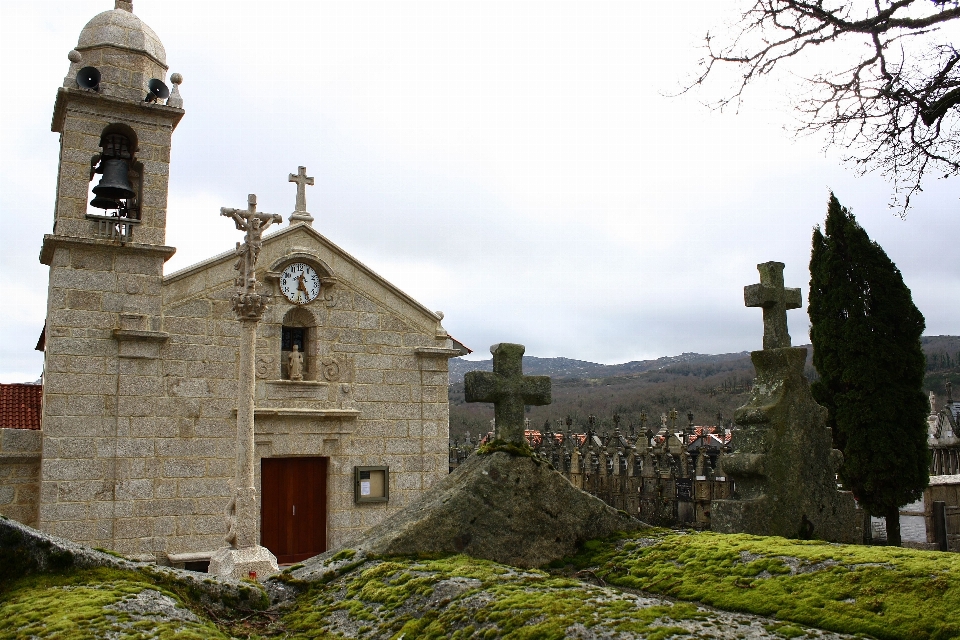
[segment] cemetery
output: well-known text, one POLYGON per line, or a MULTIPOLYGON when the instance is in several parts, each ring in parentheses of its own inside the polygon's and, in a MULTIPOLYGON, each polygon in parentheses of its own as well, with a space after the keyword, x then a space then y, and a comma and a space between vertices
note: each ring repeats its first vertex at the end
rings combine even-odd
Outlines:
MULTIPOLYGON (((287 216, 261 211, 254 193, 243 208, 221 207, 218 219, 236 238, 235 249, 169 274, 162 267, 177 249, 164 243, 173 133, 185 115, 181 73, 170 74, 161 40, 135 15, 131 0, 118 0, 84 26, 55 100, 52 130, 61 135, 54 226, 40 241, 40 262, 49 268, 46 321, 37 348, 45 356, 42 383, 0 386, 0 639, 9 638, 702 638, 943 639, 960 637, 960 403, 929 401, 928 434, 898 441, 897 457, 917 462, 900 476, 875 483, 885 451, 858 449, 837 414, 848 408, 832 389, 837 360, 815 325, 817 380, 807 375, 808 349, 792 345, 786 313, 804 307, 800 289, 786 286, 782 261, 758 263, 759 283, 743 286, 743 305, 762 312, 762 348, 749 353, 754 373, 731 422, 700 426, 665 407, 658 425, 613 423, 612 430, 560 420, 532 428, 527 408, 551 406, 555 382, 550 376, 524 374, 524 344, 500 342, 490 347, 491 370, 464 374, 463 401, 492 408, 490 430, 462 441, 449 439, 449 361, 471 351, 443 328, 444 313, 432 311, 314 228, 305 190, 316 182, 303 165, 287 179, 297 187, 294 211, 287 216), (924 540, 899 546, 903 513, 920 520, 924 540), (890 546, 871 544, 872 516, 887 518, 890 546), (921 511, 902 512, 907 495, 921 511)), ((841 228, 877 250, 831 193, 825 237, 815 228, 810 310, 827 302, 814 283, 841 228)), ((922 319, 906 293, 894 314, 917 330, 903 357, 904 378, 923 374, 922 319)), ((896 397, 917 416, 926 398, 917 388, 896 397)))

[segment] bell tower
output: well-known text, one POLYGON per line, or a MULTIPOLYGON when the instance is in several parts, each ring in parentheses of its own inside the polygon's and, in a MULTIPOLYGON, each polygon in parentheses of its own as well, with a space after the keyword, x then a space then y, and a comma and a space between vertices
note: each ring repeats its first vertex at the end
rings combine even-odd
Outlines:
MULTIPOLYGON (((81 238, 112 243, 160 246, 164 245, 169 161, 172 133, 184 113, 177 85, 183 80, 177 73, 170 78, 175 87, 172 95, 164 81, 167 70, 165 50, 155 33, 133 13, 132 2, 116 0, 115 9, 96 15, 82 30, 76 48, 69 52, 70 68, 61 88, 57 92, 51 130, 60 134, 61 149, 53 233, 49 238, 81 238), (88 198, 90 184, 96 180, 92 199, 88 198)), ((47 263, 50 251, 46 237, 41 261, 47 263)))
POLYGON ((179 73, 171 75, 172 93, 164 82, 168 70, 165 51, 157 35, 133 13, 132 1, 116 0, 115 7, 92 18, 83 29, 76 47, 69 52, 70 68, 56 96, 51 129, 60 134, 60 155, 52 233, 44 236, 39 261, 50 267, 45 337, 43 426, 44 452, 41 468, 40 528, 76 541, 141 555, 150 549, 129 549, 119 542, 116 522, 122 517, 131 487, 145 488, 129 479, 146 475, 132 470, 149 456, 136 449, 134 435, 144 435, 152 401, 160 392, 154 385, 167 335, 162 330, 161 288, 163 264, 176 250, 165 245, 167 195, 172 134, 183 115, 179 73))

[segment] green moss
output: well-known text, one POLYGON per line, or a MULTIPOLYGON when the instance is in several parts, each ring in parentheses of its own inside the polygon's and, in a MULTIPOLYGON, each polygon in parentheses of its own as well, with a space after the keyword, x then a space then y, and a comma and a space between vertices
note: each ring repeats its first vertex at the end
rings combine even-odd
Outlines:
POLYGON ((590 628, 602 623, 604 628, 654 639, 664 639, 681 630, 670 621, 703 617, 695 606, 683 603, 641 608, 630 598, 611 598, 609 593, 570 578, 554 576, 538 571, 520 571, 491 562, 460 555, 434 559, 395 558, 368 561, 356 571, 329 585, 316 585, 298 601, 298 605, 284 619, 287 630, 299 637, 315 638, 326 637, 336 629, 352 627, 374 637, 436 638, 564 638, 569 627, 577 623, 590 628), (441 592, 436 591, 438 583, 450 580, 457 589, 453 590, 449 581, 441 592))
MULTIPOLYGON (((702 603, 722 609, 771 616, 780 620, 836 631, 893 640, 905 638, 938 640, 960 636, 960 555, 885 547, 868 547, 745 535, 727 535, 712 533, 668 533, 646 530, 629 535, 637 541, 629 545, 623 536, 613 540, 585 545, 581 553, 566 562, 576 567, 593 566, 597 575, 607 583, 702 603)), ((782 635, 794 632, 779 630, 782 635)))
POLYGON ((336 561, 348 559, 352 559, 356 555, 356 551, 352 549, 343 549, 332 557, 330 561, 336 561))
POLYGON ((526 442, 519 444, 497 439, 481 445, 477 450, 477 454, 485 455, 500 451, 516 456, 528 457, 536 459, 532 449, 526 442))
POLYGON ((108 549, 97 547, 95 550, 115 557, 121 559, 128 560, 128 558, 117 552, 108 549))
POLYGON ((190 640, 200 640, 208 638, 228 638, 216 626, 201 617, 199 622, 176 621, 162 622, 153 620, 136 621, 127 613, 104 608, 136 595, 147 589, 156 590, 183 605, 184 601, 177 594, 138 572, 99 568, 99 569, 27 576, 8 583, 0 596, 0 619, 4 620, 0 632, 0 640, 31 637, 68 640, 106 636, 190 640))

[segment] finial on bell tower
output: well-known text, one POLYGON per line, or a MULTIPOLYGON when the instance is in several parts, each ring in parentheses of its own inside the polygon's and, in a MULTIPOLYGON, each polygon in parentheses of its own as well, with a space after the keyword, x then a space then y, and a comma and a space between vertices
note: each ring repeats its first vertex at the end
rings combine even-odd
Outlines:
POLYGON ((133 13, 133 4, 132 0, 115 0, 115 10, 123 10, 128 12, 133 13))

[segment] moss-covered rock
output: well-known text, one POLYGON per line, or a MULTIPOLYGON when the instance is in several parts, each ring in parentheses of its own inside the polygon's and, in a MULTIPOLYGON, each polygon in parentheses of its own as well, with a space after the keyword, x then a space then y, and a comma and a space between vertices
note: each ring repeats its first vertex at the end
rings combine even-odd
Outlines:
POLYGON ((408 638, 427 639, 468 638, 541 639, 584 638, 641 638, 652 640, 691 638, 792 638, 797 633, 810 638, 839 638, 843 636, 749 615, 722 612, 699 606, 588 584, 570 577, 553 576, 539 570, 524 570, 459 555, 444 558, 419 560, 409 558, 367 559, 360 565, 324 584, 316 583, 300 597, 295 608, 283 617, 286 631, 296 638, 408 638))
MULTIPOLYGON (((832 447, 830 430, 826 425, 826 410, 815 402, 804 372, 806 348, 783 347, 754 351, 751 355, 757 375, 749 401, 736 411, 732 445, 735 452, 720 459, 724 474, 734 481, 735 492, 731 499, 715 500, 712 504, 711 529, 716 532, 739 533, 856 543, 862 540, 862 515, 857 510, 851 492, 837 491, 836 474, 843 455, 832 447)), ((780 282, 782 287, 782 263, 760 264, 761 273, 780 270, 780 282)))
POLYGON ((349 545, 360 551, 374 555, 463 554, 521 567, 535 567, 572 553, 586 540, 607 536, 617 531, 632 530, 642 526, 641 522, 572 486, 568 480, 543 460, 496 450, 485 455, 473 456, 433 487, 414 504, 384 521, 349 545))
POLYGON ((55 573, 37 574, 6 581, 0 595, 0 639, 28 638, 68 640, 94 638, 155 638, 193 640, 228 638, 212 621, 190 610, 198 604, 159 581, 151 579, 142 573, 111 568, 98 568, 55 573))
POLYGON ((580 555, 555 564, 573 570, 589 567, 607 584, 703 603, 717 608, 774 617, 781 621, 888 640, 942 640, 960 637, 960 555, 898 548, 832 544, 819 541, 799 541, 775 537, 649 530, 615 540, 591 542, 580 555))

